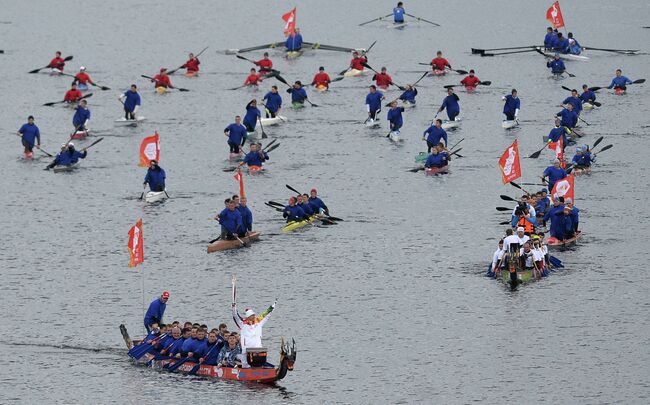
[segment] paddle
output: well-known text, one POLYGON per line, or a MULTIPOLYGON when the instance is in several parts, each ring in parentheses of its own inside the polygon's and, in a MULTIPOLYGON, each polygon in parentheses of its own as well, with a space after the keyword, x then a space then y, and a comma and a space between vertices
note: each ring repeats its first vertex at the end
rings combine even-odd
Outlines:
POLYGON ((264 203, 264 204, 275 210, 279 212, 283 212, 283 209, 281 208, 279 208, 267 202, 264 203))
MULTIPOLYGON (((482 81, 476 84, 479 85, 490 86, 492 82, 490 81, 482 81)), ((453 88, 461 85, 463 84, 457 84, 459 85, 454 84, 450 85, 445 85, 442 87, 447 89, 449 88, 453 88)))
POLYGON ((519 202, 518 200, 506 195, 500 195, 500 197, 502 200, 514 202, 519 202))
MULTIPOLYGON (((361 65, 371 70, 377 74, 381 74, 378 72, 373 68, 365 62, 361 62, 361 65)), ((390 84, 394 85, 403 91, 407 89, 406 88, 395 83, 391 82, 390 84)))
POLYGON ((506 47, 502 48, 493 48, 485 49, 475 48, 471 48, 471 53, 474 54, 485 53, 483 52, 490 51, 515 50, 522 49, 535 48, 536 46, 537 45, 532 45, 530 46, 506 47))
POLYGON ((528 157, 528 158, 533 159, 537 159, 541 154, 548 146, 548 144, 545 144, 540 150, 535 152, 529 156, 528 157))
POLYGON ((181 366, 188 361, 193 359, 194 358, 187 357, 180 360, 179 360, 171 366, 170 365, 167 369, 171 372, 174 372, 181 366))
POLYGON ((258 122, 259 120, 260 127, 262 134, 262 139, 264 139, 268 138, 268 137, 264 130, 261 119, 261 115, 259 118, 258 116, 258 122))
POLYGON ((527 183, 523 182, 518 184, 523 185, 540 186, 544 186, 544 184, 534 183, 527 183))
POLYGON ((496 207, 496 210, 499 211, 512 211, 512 208, 504 207, 496 207))
POLYGON ((595 147, 605 138, 602 136, 598 138, 594 143, 592 147, 592 148, 587 147, 589 148, 588 149, 596 148, 595 147))
POLYGON ((54 155, 42 149, 42 147, 37 149, 41 150, 40 151, 49 157, 54 157, 54 155))
MULTIPOLYGON (((290 88, 293 88, 285 79, 278 74, 274 75, 275 78, 286 85, 290 88)), ((318 107, 320 106, 312 102, 307 98, 304 99, 312 106, 310 107, 318 107)))
MULTIPOLYGON (((170 84, 169 88, 174 89, 176 89, 182 92, 188 92, 191 90, 187 89, 178 87, 171 86, 170 84)), ((153 81, 155 81, 156 80, 152 77, 145 75, 141 75, 141 77, 149 79, 153 81)))
POLYGON ((208 242, 210 244, 211 244, 221 239, 221 236, 218 236, 218 237, 208 242))
POLYGON ((578 119, 584 123, 588 126, 590 126, 590 124, 579 116, 578 115, 578 119))
POLYGON ((526 53, 531 52, 535 52, 535 49, 526 49, 528 50, 512 51, 508 52, 490 53, 480 53, 481 58, 482 57, 491 57, 503 55, 513 54, 526 53))
POLYGON ((139 200, 142 200, 144 196, 145 191, 144 190, 146 190, 146 184, 143 184, 143 192, 142 191, 140 198, 139 196, 139 200))
POLYGON ((611 144, 605 146, 598 151, 591 152, 595 155, 597 154, 605 151, 612 148, 614 146, 611 144))
MULTIPOLYGON (((183 65, 170 71, 168 71, 168 75, 170 75, 183 68, 184 64, 183 65)), ((197 54, 196 53, 195 58, 198 58, 204 51, 208 49, 208 47, 205 47, 204 49, 197 54)))
MULTIPOLYGON (((35 69, 31 71, 30 71, 27 73, 34 74, 32 73, 37 73, 42 70, 48 68, 52 67, 48 64, 48 65, 41 68, 35 69)), ((69 61, 73 59, 73 57, 72 55, 62 59, 65 61, 69 61)))
MULTIPOLYGON (((54 106, 52 105, 63 103, 67 101, 65 100, 61 100, 63 101, 51 102, 49 102, 42 105, 44 106, 54 106)), ((93 93, 89 93, 89 94, 83 96, 76 101, 78 101, 89 98, 93 95, 93 93)))
POLYGON ((498 225, 506 225, 511 224, 511 221, 503 221, 498 223, 500 224, 498 225))
POLYGON ((111 90, 109 87, 101 85, 99 85, 93 82, 90 82, 90 83, 92 86, 100 88, 102 91, 111 90))
POLYGON ((142 342, 138 345, 129 350, 128 355, 136 359, 139 359, 149 352, 154 349, 154 345, 161 339, 168 334, 161 334, 161 335, 151 340, 151 343, 146 342, 142 342))
POLYGON ((613 49, 601 48, 587 47, 583 47, 584 50, 594 50, 606 52, 620 53, 625 54, 635 54, 640 51, 638 50, 631 50, 613 49))
POLYGON ((358 25, 359 26, 363 26, 376 21, 382 20, 385 18, 392 16, 393 15, 392 13, 385 16, 380 17, 364 22, 358 25))
POLYGON ((514 182, 510 181, 509 184, 516 188, 521 190, 528 195, 532 195, 531 194, 530 192, 526 190, 518 184, 514 182))
MULTIPOLYGON (((200 360, 199 363, 190 370, 188 374, 190 375, 194 375, 197 373, 200 368, 201 364, 200 360)), ((203 359, 207 358, 214 348, 217 347, 217 342, 215 342, 211 349, 203 356, 202 357, 203 359)))
POLYGON ((100 138, 95 141, 88 146, 82 149, 82 151, 86 151, 86 150, 102 141, 105 138, 103 137, 101 138, 100 138))

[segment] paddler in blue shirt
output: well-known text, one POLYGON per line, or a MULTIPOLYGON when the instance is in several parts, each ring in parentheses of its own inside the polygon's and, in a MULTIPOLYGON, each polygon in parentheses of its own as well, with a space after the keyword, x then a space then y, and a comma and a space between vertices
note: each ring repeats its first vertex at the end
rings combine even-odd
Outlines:
POLYGON ((382 92, 378 91, 376 85, 369 85, 370 93, 366 97, 365 101, 368 113, 369 121, 373 121, 377 119, 377 115, 381 110, 381 102, 384 98, 384 94, 382 92))
POLYGON ((580 96, 580 100, 581 99, 583 103, 588 103, 593 104, 593 103, 596 99, 596 95, 594 91, 590 90, 588 86, 585 84, 582 85, 583 92, 580 96))
POLYGON ((552 27, 547 27, 547 32, 544 39, 544 47, 547 49, 551 49, 555 48, 556 44, 557 36, 554 32, 552 27))
POLYGON ((298 195, 297 198, 297 206, 299 206, 305 213, 308 217, 310 217, 318 213, 314 211, 313 207, 309 203, 309 197, 306 193, 302 195, 298 195))
POLYGON ((221 239, 226 240, 231 240, 236 239, 236 236, 243 227, 242 217, 240 212, 236 208, 236 202, 233 200, 227 200, 227 208, 221 211, 217 217, 218 221, 222 226, 221 239))
POLYGON ((243 123, 249 133, 255 131, 256 126, 257 122, 261 119, 261 112, 257 107, 257 103, 256 99, 252 99, 246 106, 246 113, 244 118, 243 123))
POLYGON ((301 81, 296 81, 291 88, 287 89, 287 93, 291 93, 292 104, 298 104, 302 105, 308 98, 306 91, 303 87, 301 81))
POLYGON ((563 74, 566 69, 564 62, 560 59, 559 53, 555 53, 553 60, 547 62, 547 68, 551 68, 551 72, 556 75, 563 74))
POLYGON ((240 213, 242 217, 243 233, 240 233, 240 237, 242 236, 246 236, 247 233, 252 232, 253 218, 252 212, 247 206, 247 198, 244 196, 242 196, 239 201, 239 204, 237 208, 240 213))
POLYGON ((403 2, 399 1, 401 2, 398 2, 396 7, 393 10, 394 23, 398 24, 399 23, 404 23, 404 20, 405 10, 403 7, 403 2))
POLYGON ((232 123, 224 129, 224 135, 228 138, 227 142, 230 148, 230 153, 234 153, 236 154, 240 153, 240 146, 244 146, 247 136, 247 132, 246 128, 241 123, 241 118, 238 114, 235 118, 235 123, 232 123))
POLYGON ((125 119, 130 120, 135 120, 137 111, 141 103, 141 99, 139 94, 137 91, 137 87, 135 84, 131 84, 130 90, 128 90, 119 97, 120 102, 122 102, 124 106, 125 115, 125 119))
POLYGON ((425 168, 433 168, 431 167, 437 168, 444 167, 448 165, 449 157, 448 153, 444 149, 444 144, 440 143, 434 147, 431 151, 431 153, 428 157, 425 163, 425 168))
POLYGON ((567 136, 571 134, 571 130, 566 127, 561 125, 561 122, 559 118, 555 118, 555 126, 550 132, 548 136, 548 142, 558 142, 561 138, 563 142, 562 144, 566 146, 568 145, 568 141, 567 136))
POLYGON ((278 91, 277 86, 273 85, 270 90, 263 98, 266 102, 265 106, 266 108, 266 118, 273 118, 280 113, 280 111, 282 104, 282 99, 278 91))
POLYGON ((412 85, 411 84, 407 84, 406 86, 406 90, 400 95, 399 99, 403 101, 411 104, 415 104, 416 102, 415 97, 416 97, 418 93, 416 88, 412 85))
POLYGON ((426 130, 424 131, 422 140, 425 140, 425 135, 428 148, 426 152, 431 153, 431 150, 435 148, 443 139, 444 141, 444 145, 448 145, 448 137, 446 131, 442 127, 442 119, 436 119, 434 123, 426 130))
POLYGON ((611 84, 606 88, 610 89, 614 88, 616 89, 620 89, 618 88, 625 90, 627 84, 631 84, 633 83, 630 79, 625 76, 622 75, 622 71, 621 69, 617 69, 615 74, 616 76, 612 79, 611 84))
POLYGON ((561 117, 561 125, 573 130, 577 124, 578 120, 578 115, 573 108, 573 104, 568 103, 563 110, 556 114, 556 116, 561 117))
POLYGON ((397 106, 397 101, 392 101, 390 104, 390 109, 387 114, 387 120, 389 121, 390 131, 399 133, 400 128, 403 126, 403 119, 402 114, 405 108, 397 106))
POLYGON ((304 220, 309 219, 308 215, 303 211, 301 207, 297 206, 297 201, 296 197, 291 196, 289 200, 289 205, 285 206, 283 213, 283 217, 287 219, 287 223, 296 221, 300 221, 304 220))
POLYGON ((578 41, 573 37, 573 33, 569 32, 568 35, 568 53, 576 55, 577 55, 581 54, 582 48, 578 41))
POLYGON ((262 167, 265 161, 269 159, 269 154, 262 150, 261 144, 257 143, 250 143, 250 152, 246 154, 243 160, 240 165, 246 164, 250 167, 251 166, 257 166, 262 167))
POLYGON ((455 121, 455 118, 459 115, 460 109, 459 102, 459 97, 455 94, 453 88, 449 87, 447 90, 447 95, 444 99, 442 104, 437 113, 439 113, 446 109, 448 117, 450 121, 455 121))
POLYGON ((163 291, 161 296, 152 301, 147 310, 144 317, 144 325, 148 333, 151 333, 151 324, 158 324, 162 323, 164 313, 166 309, 166 305, 169 299, 170 295, 169 291, 163 291))
POLYGON ((80 131, 88 131, 88 126, 87 126, 91 116, 91 112, 87 107, 87 101, 84 99, 82 99, 77 107, 74 115, 72 121, 75 130, 80 131))
POLYGON ((196 338, 191 338, 187 340, 183 343, 182 352, 188 357, 198 360, 201 356, 199 354, 203 351, 204 347, 207 343, 207 341, 205 338, 206 332, 201 328, 197 329, 196 338))
POLYGON ((286 46, 287 51, 298 51, 301 49, 303 41, 302 35, 300 33, 300 29, 295 27, 295 31, 290 34, 285 43, 285 48, 286 46))
POLYGON ((160 167, 155 159, 151 159, 143 184, 145 186, 148 184, 151 191, 156 192, 165 191, 165 184, 166 174, 164 170, 160 167))
POLYGON ((567 177, 567 174, 565 170, 561 168, 561 163, 559 159, 555 159, 553 166, 550 166, 545 169, 542 175, 543 182, 546 182, 546 178, 548 178, 548 190, 552 191, 554 186, 556 182, 563 179, 567 177))
POLYGON ((587 145, 584 145, 576 147, 576 153, 572 160, 575 168, 586 168, 590 167, 593 162, 595 162, 595 155, 592 155, 587 145))
POLYGON ((17 133, 21 138, 22 144, 24 147, 24 154, 26 158, 31 159, 33 156, 33 150, 34 146, 40 149, 40 132, 39 128, 35 125, 34 121, 34 117, 30 115, 26 124, 23 124, 17 133))
POLYGON ((511 120, 516 120, 520 109, 520 100, 517 95, 517 89, 512 89, 510 95, 503 96, 502 99, 505 100, 503 112, 506 116, 506 120, 513 121, 511 120))
POLYGON ((309 204, 313 207, 314 211, 320 213, 324 213, 329 216, 329 212, 328 208, 325 204, 318 196, 318 192, 316 188, 312 188, 310 191, 309 204))
POLYGON ((571 96, 568 97, 561 103, 565 106, 569 104, 573 106, 573 111, 579 116, 582 110, 582 101, 578 94, 578 92, 575 88, 571 92, 571 96))
POLYGON ((569 53, 569 40, 566 38, 564 38, 562 33, 558 31, 557 38, 557 43, 555 49, 557 51, 565 54, 569 53))
POLYGON ((84 149, 80 152, 76 150, 74 144, 70 141, 66 146, 65 151, 62 146, 62 151, 57 155, 52 163, 45 168, 50 169, 56 166, 70 166, 76 163, 81 159, 85 159, 87 155, 87 151, 84 149))

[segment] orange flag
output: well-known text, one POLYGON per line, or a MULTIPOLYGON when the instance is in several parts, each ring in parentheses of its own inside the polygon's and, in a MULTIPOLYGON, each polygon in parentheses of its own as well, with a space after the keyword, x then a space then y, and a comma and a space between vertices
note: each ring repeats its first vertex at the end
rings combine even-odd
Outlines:
POLYGON ((142 219, 139 219, 135 226, 130 229, 128 233, 129 237, 128 246, 130 256, 129 267, 134 267, 143 262, 144 260, 143 236, 142 231, 142 219))
POLYGON ((287 13, 282 16, 282 18, 285 22, 284 32, 285 36, 287 36, 295 31, 296 23, 296 9, 294 6, 294 9, 287 13))
POLYGON ((570 174, 563 179, 556 182, 551 192, 552 198, 556 197, 564 197, 564 199, 571 198, 574 202, 574 175, 570 174))
POLYGON ((564 27, 564 23, 562 13, 560 8, 559 1, 555 1, 552 5, 547 11, 546 15, 546 19, 550 21, 554 28, 559 28, 564 27))
POLYGON ((245 197, 244 185, 243 180, 243 175, 240 169, 238 171, 233 178, 239 182, 239 193, 240 197, 245 197))
POLYGON ((159 161, 160 153, 159 135, 156 130, 155 135, 144 138, 140 146, 140 158, 139 167, 148 167, 151 160, 159 161))
POLYGON ((502 175, 502 180, 503 184, 505 184, 515 180, 521 176, 520 160, 519 155, 517 140, 515 140, 504 152, 499 160, 499 165, 502 175))

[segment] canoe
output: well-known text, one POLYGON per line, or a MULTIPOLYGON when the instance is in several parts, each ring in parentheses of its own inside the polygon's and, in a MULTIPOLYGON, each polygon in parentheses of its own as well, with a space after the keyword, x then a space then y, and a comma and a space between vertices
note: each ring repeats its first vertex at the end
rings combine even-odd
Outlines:
POLYGON ((519 124, 518 120, 503 120, 502 123, 502 128, 508 130, 506 129, 511 129, 518 126, 519 124))
POLYGON ((416 105, 416 103, 412 103, 407 101, 402 101, 401 106, 406 109, 410 108, 414 108, 416 105))
MULTIPOLYGON (((279 366, 274 366, 267 362, 261 366, 253 366, 249 368, 242 368, 220 367, 209 365, 200 365, 196 373, 197 376, 218 380, 226 380, 241 381, 271 384, 284 378, 288 372, 293 370, 297 352, 293 338, 291 344, 287 343, 282 339, 280 351, 279 366)), ((131 360, 135 365, 148 367, 153 369, 165 371, 171 365, 181 360, 178 359, 147 353, 138 360, 131 358, 131 360)), ((184 374, 188 374, 198 363, 187 361, 176 369, 175 372, 184 374)), ((124 340, 128 348, 133 344, 124 325, 120 325, 120 329, 124 340)))
POLYGON ((594 105, 588 102, 585 102, 582 104, 583 110, 588 111, 594 109, 594 105))
POLYGON ((448 130, 448 129, 457 128, 460 124, 460 119, 456 118, 454 121, 444 120, 441 126, 443 129, 448 130))
POLYGON ((591 167, 586 167, 582 168, 574 167, 574 168, 571 173, 572 174, 575 176, 579 176, 592 174, 591 173, 591 167))
POLYGON ((82 140, 86 138, 88 136, 90 131, 88 130, 79 130, 77 131, 71 135, 71 139, 78 140, 82 140))
MULTIPOLYGON (((559 53, 560 59, 566 60, 577 61, 587 61, 591 58, 585 57, 587 56, 581 55, 567 54, 559 53)), ((553 58, 556 52, 554 51, 549 51, 542 49, 538 48, 541 53, 550 58, 553 58)))
POLYGON ((116 126, 136 126, 146 120, 146 118, 142 116, 138 116, 135 120, 128 120, 123 117, 116 120, 114 122, 116 126))
POLYGON ((570 245, 575 244, 580 237, 582 236, 582 232, 578 231, 574 236, 574 237, 567 239, 563 240, 559 240, 552 236, 548 238, 547 243, 549 249, 554 248, 558 248, 570 245))
POLYGON ((80 160, 70 165, 62 166, 56 166, 52 169, 55 173, 64 172, 71 172, 78 168, 80 165, 80 160))
POLYGON ((446 75, 447 71, 446 70, 434 69, 427 75, 430 76, 442 76, 446 75))
POLYGON ((155 191, 150 191, 145 194, 144 199, 146 203, 152 203, 162 201, 170 197, 168 195, 165 189, 164 191, 154 192, 155 191))
POLYGON ((158 94, 164 94, 169 90, 166 87, 160 86, 155 88, 155 92, 158 94))
POLYGON ((305 103, 303 102, 293 102, 292 101, 291 108, 297 110, 301 109, 305 107, 305 103))
MULTIPOLYGON (((207 246, 207 252, 210 253, 226 250, 237 249, 244 246, 236 239, 233 240, 219 240, 212 243, 207 246)), ((261 232, 257 231, 252 231, 249 235, 244 237, 240 238, 243 242, 247 244, 259 240, 261 232)))
POLYGON ((309 220, 296 221, 292 221, 288 223, 282 228, 282 232, 285 233, 291 232, 304 227, 313 223, 317 218, 316 216, 312 216, 309 220))
POLYGON ((401 135, 399 130, 395 131, 391 131, 389 134, 389 139, 392 141, 397 143, 401 141, 401 135))
POLYGON ((303 52, 302 50, 299 50, 295 51, 287 51, 285 55, 287 59, 295 59, 301 56, 303 52))
POLYGON ((239 153, 234 153, 230 152, 229 154, 229 158, 227 158, 231 161, 234 161, 241 160, 243 156, 243 151, 242 153, 241 149, 239 153))
POLYGON ((77 85, 77 89, 82 92, 89 90, 89 86, 86 84, 78 83, 77 85))
MULTIPOLYGON (((270 118, 261 118, 260 120, 262 125, 265 126, 269 126, 278 125, 282 123, 287 121, 287 117, 277 115, 276 117, 270 118)), ((257 131, 257 126, 256 129, 257 131)))
POLYGON ((380 127, 380 123, 378 119, 372 120, 374 119, 368 119, 365 123, 366 127, 371 128, 375 128, 380 127))
POLYGON ((184 75, 189 78, 196 77, 200 74, 199 73, 198 71, 187 71, 184 75))
POLYGON ((615 94, 618 95, 624 95, 626 93, 626 89, 619 88, 615 88, 614 91, 615 94))
POLYGON ((437 167, 425 168, 424 172, 426 176, 432 176, 440 174, 445 174, 449 173, 449 165, 448 165, 441 167, 437 167))
POLYGON ((353 77, 365 75, 368 72, 365 70, 350 69, 343 74, 344 77, 353 77))

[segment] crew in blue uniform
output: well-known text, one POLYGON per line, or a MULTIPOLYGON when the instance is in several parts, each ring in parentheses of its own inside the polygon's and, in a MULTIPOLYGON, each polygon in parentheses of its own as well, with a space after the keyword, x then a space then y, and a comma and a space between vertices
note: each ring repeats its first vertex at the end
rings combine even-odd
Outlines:
POLYGON ((567 146, 569 141, 567 136, 571 134, 571 130, 566 127, 561 125, 561 122, 559 118, 556 118, 555 122, 555 126, 549 133, 548 138, 548 142, 557 142, 562 138, 562 145, 567 146))
POLYGON ((460 111, 460 107, 458 103, 459 98, 454 92, 453 88, 447 88, 447 95, 437 113, 439 113, 446 109, 448 117, 450 121, 455 121, 455 118, 459 115, 460 111))
POLYGON ((406 86, 406 90, 400 95, 399 99, 403 101, 403 102, 407 102, 411 104, 415 104, 416 102, 415 98, 418 94, 417 90, 413 85, 407 84, 406 86))
POLYGON ((165 190, 165 184, 166 174, 164 170, 160 167, 155 159, 152 159, 144 179, 143 185, 149 185, 150 190, 153 192, 159 192, 165 190))
POLYGON ((87 156, 87 152, 85 149, 81 152, 77 151, 73 143, 69 142, 68 144, 63 144, 60 152, 56 155, 55 160, 45 168, 50 169, 56 166, 70 166, 76 163, 81 159, 83 159, 87 156))
POLYGON ((261 113, 257 106, 257 102, 255 98, 246 105, 246 113, 244 118, 243 123, 246 128, 247 132, 255 132, 257 122, 261 119, 261 113))
POLYGON ((551 72, 554 74, 558 75, 563 74, 566 69, 564 62, 560 59, 560 57, 558 53, 557 52, 554 56, 553 60, 547 62, 547 68, 551 68, 551 72))
POLYGON ((220 212, 217 218, 222 227, 221 232, 221 239, 228 240, 236 239, 236 235, 238 235, 243 228, 243 223, 241 213, 237 209, 236 201, 228 199, 227 202, 227 207, 220 212))
POLYGON ((582 85, 583 92, 580 96, 580 100, 581 99, 583 103, 588 103, 593 104, 593 103, 596 99, 596 95, 594 91, 590 90, 588 86, 585 84, 582 85))
POLYGON ((431 151, 432 152, 428 157, 425 163, 425 168, 437 168, 444 167, 448 165, 449 157, 448 153, 444 149, 444 144, 440 143, 434 147, 431 151))
POLYGON ((87 131, 88 129, 87 125, 91 117, 91 113, 87 106, 87 101, 84 99, 82 99, 76 109, 72 122, 75 130, 80 131, 87 131))
POLYGON ((240 237, 246 236, 247 233, 252 232, 253 218, 252 212, 247 206, 247 199, 245 196, 241 196, 239 205, 237 208, 241 215, 242 219, 242 223, 243 227, 239 234, 240 237))
POLYGON ((278 91, 277 86, 273 85, 270 90, 263 98, 266 102, 265 106, 266 108, 266 118, 273 118, 279 115, 282 104, 282 99, 278 91))
POLYGON ((590 167, 593 162, 595 162, 595 156, 590 151, 587 145, 583 145, 576 148, 576 153, 572 160, 575 168, 586 168, 590 167))
POLYGON ((262 150, 259 143, 250 143, 250 152, 246 154, 243 160, 240 165, 246 164, 250 167, 251 166, 257 166, 262 167, 265 161, 269 159, 269 154, 262 150))
POLYGON ((302 35, 300 33, 300 29, 295 27, 295 31, 290 34, 287 38, 285 44, 287 51, 297 51, 301 50, 303 41, 302 35))
POLYGON ((329 216, 329 212, 328 208, 325 204, 318 196, 318 192, 316 188, 312 188, 310 191, 309 203, 313 208, 315 212, 320 213, 324 213, 329 216))
POLYGON ((563 179, 567 177, 567 173, 561 166, 561 162, 557 159, 554 160, 554 165, 546 168, 542 174, 542 178, 546 181, 545 179, 548 178, 548 190, 551 192, 556 182, 563 179))
POLYGON ((313 210, 315 209, 309 203, 309 196, 306 194, 301 194, 303 195, 298 195, 297 200, 297 206, 301 208, 307 216, 307 217, 311 217, 319 212, 313 210))
POLYGON ((302 209, 302 208, 297 205, 297 201, 296 197, 291 196, 289 200, 289 205, 285 206, 283 212, 283 217, 286 218, 287 222, 297 221, 301 221, 309 218, 306 213, 302 209))
POLYGON ((578 41, 574 38, 573 33, 569 32, 568 35, 568 52, 565 52, 571 54, 578 55, 582 52, 582 48, 578 41))
POLYGON ((165 290, 158 299, 157 297, 150 305, 144 316, 144 325, 148 333, 152 332, 151 331, 151 325, 154 323, 159 324, 163 322, 163 317, 170 294, 165 290))
POLYGON ((239 115, 235 117, 235 123, 229 124, 224 130, 224 135, 228 138, 227 142, 230 148, 230 153, 234 153, 236 154, 240 153, 240 146, 244 146, 247 136, 247 129, 241 123, 241 118, 239 115))
POLYGON ((520 100, 517 95, 517 89, 511 89, 511 95, 506 95, 501 98, 505 101, 502 113, 506 115, 506 120, 511 121, 517 119, 518 114, 520 110, 520 100))
POLYGON ((30 115, 27 123, 22 125, 18 132, 21 137, 22 144, 24 147, 24 153, 30 157, 31 159, 33 152, 34 145, 35 147, 40 148, 41 141, 40 138, 40 131, 38 127, 34 124, 34 117, 30 115))
POLYGON ((306 91, 303 87, 301 81, 296 81, 291 88, 287 89, 287 93, 291 93, 292 104, 298 104, 302 105, 308 98, 306 91))
POLYGON ((389 122, 390 130, 399 134, 399 130, 403 125, 403 118, 402 114, 405 108, 397 106, 397 101, 392 101, 390 105, 390 109, 387 114, 387 119, 389 122))
POLYGON ((557 35, 557 41, 555 49, 557 52, 564 53, 564 54, 569 53, 569 41, 568 39, 563 37, 563 35, 560 31, 557 35))
POLYGON ((577 124, 578 120, 578 115, 573 108, 573 104, 569 103, 564 109, 556 114, 556 116, 561 118, 561 125, 571 129, 575 128, 577 124))
POLYGON ((137 87, 135 84, 131 84, 130 90, 128 90, 119 97, 124 106, 125 115, 125 119, 130 120, 135 120, 137 111, 141 103, 141 99, 139 94, 137 91, 137 87))
POLYGON ((562 104, 564 105, 568 105, 569 104, 573 106, 573 112, 574 112, 579 116, 582 110, 582 101, 578 94, 578 92, 575 88, 571 92, 571 96, 570 96, 563 100, 562 104))
POLYGON ((557 34, 554 32, 552 27, 548 27, 547 32, 544 39, 544 47, 548 50, 550 50, 555 48, 557 44, 557 34))
POLYGON ((608 87, 608 89, 613 89, 611 88, 620 89, 618 88, 625 90, 627 84, 631 84, 633 83, 630 79, 625 76, 622 75, 622 71, 621 69, 617 69, 615 74, 617 75, 612 79, 611 83, 608 87))
POLYGON ((403 6, 403 2, 399 1, 401 2, 398 2, 396 7, 393 10, 394 23, 404 23, 404 20, 405 10, 403 6))
POLYGON ((423 136, 423 140, 426 135, 427 148, 428 146, 427 152, 430 153, 443 139, 445 147, 448 143, 448 136, 446 132, 442 127, 442 119, 436 119, 434 123, 428 129, 424 131, 423 136))
POLYGON ((384 98, 383 92, 377 91, 376 85, 369 86, 370 92, 366 97, 365 102, 368 112, 369 120, 373 121, 377 119, 377 115, 381 110, 381 102, 384 98))

